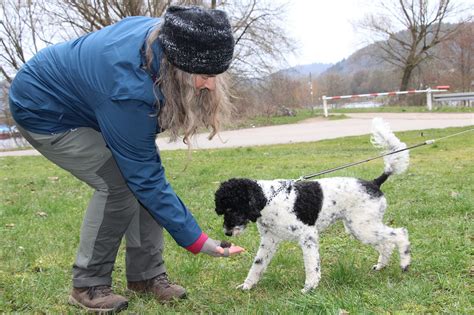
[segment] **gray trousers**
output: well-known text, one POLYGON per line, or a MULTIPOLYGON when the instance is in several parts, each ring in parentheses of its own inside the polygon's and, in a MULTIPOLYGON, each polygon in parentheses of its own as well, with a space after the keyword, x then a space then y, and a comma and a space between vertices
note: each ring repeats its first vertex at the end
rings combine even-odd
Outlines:
POLYGON ((90 186, 95 190, 86 211, 81 230, 79 247, 76 260, 73 266, 73 287, 88 287, 102 285, 111 285, 112 281, 111 276, 119 247, 124 234, 126 238, 126 275, 128 281, 140 281, 152 278, 166 271, 162 257, 163 247, 163 229, 141 205, 127 186, 115 162, 100 133, 90 128, 79 128, 62 133, 50 135, 37 134, 27 131, 20 127, 19 130, 29 143, 48 159, 90 186))

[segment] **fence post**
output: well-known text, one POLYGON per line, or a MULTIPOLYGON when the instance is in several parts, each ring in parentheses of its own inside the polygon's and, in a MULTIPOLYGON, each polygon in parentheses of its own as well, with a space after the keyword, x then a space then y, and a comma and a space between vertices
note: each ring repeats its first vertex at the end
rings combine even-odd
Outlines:
POLYGON ((328 113, 327 104, 326 96, 322 96, 323 102, 324 117, 328 117, 328 113))
POLYGON ((431 88, 429 88, 425 91, 427 92, 426 97, 427 95, 427 107, 430 112, 432 109, 432 97, 431 88))

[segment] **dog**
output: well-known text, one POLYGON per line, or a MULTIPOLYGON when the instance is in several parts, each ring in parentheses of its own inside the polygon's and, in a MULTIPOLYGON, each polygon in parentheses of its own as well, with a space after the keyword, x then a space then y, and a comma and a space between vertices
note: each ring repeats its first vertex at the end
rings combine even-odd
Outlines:
MULTIPOLYGON (((306 293, 318 286, 321 275, 319 248, 319 234, 337 220, 342 220, 346 231, 363 243, 373 246, 379 253, 378 263, 373 266, 373 270, 380 270, 387 265, 393 250, 397 247, 400 255, 400 265, 403 271, 407 271, 411 261, 408 231, 404 228, 393 228, 386 225, 381 221, 388 204, 380 187, 392 174, 401 174, 407 170, 409 162, 409 154, 406 150, 395 154, 384 156, 384 170, 381 176, 371 181, 346 177, 335 177, 309 181, 291 180, 255 180, 243 178, 233 178, 221 183, 215 194, 215 212, 224 217, 224 233, 228 236, 235 236, 243 232, 249 222, 256 222, 261 239, 258 251, 246 279, 238 288, 248 290, 256 285, 275 253, 280 242, 284 240, 296 241, 302 249, 305 269, 305 283, 302 292, 306 293)), ((372 132, 371 141, 374 146, 381 149, 383 154, 404 149, 406 145, 399 140, 381 118, 375 118, 372 123, 372 132)))

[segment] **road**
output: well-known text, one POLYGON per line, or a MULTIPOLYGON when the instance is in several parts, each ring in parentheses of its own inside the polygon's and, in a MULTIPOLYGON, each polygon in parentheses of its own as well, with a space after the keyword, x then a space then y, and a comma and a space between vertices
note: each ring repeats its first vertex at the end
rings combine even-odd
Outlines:
MULTIPOLYGON (((220 132, 220 137, 215 137, 212 141, 207 141, 207 134, 199 134, 195 136, 193 143, 193 149, 227 148, 242 147, 315 141, 350 136, 369 134, 373 117, 382 117, 389 123, 393 131, 421 130, 426 129, 470 126, 474 126, 474 113, 356 113, 347 115, 348 119, 328 121, 320 118, 310 119, 294 124, 263 127, 226 131, 220 132)), ((169 143, 168 139, 159 137, 157 143, 160 150, 188 149, 186 145, 180 142, 169 143)), ((0 156, 38 155, 37 150, 22 150, 16 151, 0 152, 0 156)))

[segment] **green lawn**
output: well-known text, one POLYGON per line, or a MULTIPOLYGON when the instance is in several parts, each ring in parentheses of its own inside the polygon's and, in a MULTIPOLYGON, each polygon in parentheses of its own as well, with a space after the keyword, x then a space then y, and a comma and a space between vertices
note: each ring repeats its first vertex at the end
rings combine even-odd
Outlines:
POLYGON ((328 118, 324 118, 324 114, 322 109, 316 109, 312 110, 308 109, 296 109, 296 116, 258 116, 231 124, 227 129, 232 129, 256 127, 296 123, 303 120, 311 118, 316 118, 333 120, 338 119, 343 119, 347 118, 346 114, 355 113, 431 113, 467 113, 474 112, 474 107, 438 107, 434 103, 432 111, 428 111, 426 106, 384 106, 376 108, 358 108, 360 109, 329 108, 328 112, 329 116, 328 118))
MULTIPOLYGON (((171 279, 187 288, 189 295, 187 300, 168 305, 160 305, 151 298, 128 293, 125 289, 124 248, 120 250, 114 274, 114 290, 130 298, 129 312, 140 314, 174 313, 319 314, 336 314, 342 309, 352 314, 411 313, 473 314, 473 237, 474 133, 466 133, 434 145, 412 150, 410 170, 403 175, 391 177, 383 187, 389 201, 389 208, 384 221, 394 226, 405 226, 409 229, 412 248, 412 265, 409 272, 403 274, 398 266, 398 256, 394 256, 390 265, 384 271, 374 272, 370 270, 377 259, 376 251, 347 236, 341 224, 337 224, 324 233, 321 240, 322 278, 318 288, 306 296, 300 293, 305 279, 301 251, 296 244, 286 243, 280 248, 258 286, 249 292, 238 291, 234 288, 244 280, 257 249, 259 238, 255 225, 250 226, 245 234, 231 241, 246 248, 247 253, 228 259, 191 254, 176 245, 168 235, 165 256, 171 279)), ((66 304, 70 284, 70 271, 75 255, 83 213, 91 193, 90 188, 41 157, 0 157, 0 312, 43 313, 77 313, 78 309, 66 304)), ((190 162, 186 151, 166 151, 161 153, 172 185, 194 214, 204 231, 214 238, 229 240, 222 233, 222 219, 213 212, 213 194, 220 182, 231 177, 249 177, 259 179, 292 178, 376 155, 377 151, 370 145, 368 136, 309 143, 246 148, 194 151, 190 162)), ((383 161, 379 160, 337 172, 332 176, 352 176, 371 179, 381 174, 383 161)), ((396 134, 409 145, 468 129, 464 128, 424 130, 424 138, 416 131, 396 134)))
POLYGON ((329 109, 329 113, 366 113, 377 112, 400 113, 408 112, 411 113, 469 113, 474 112, 474 107, 453 107, 443 106, 443 107, 433 104, 433 108, 432 111, 429 111, 426 106, 383 106, 376 108, 368 108, 348 109, 350 108, 345 109, 343 108, 329 109))

